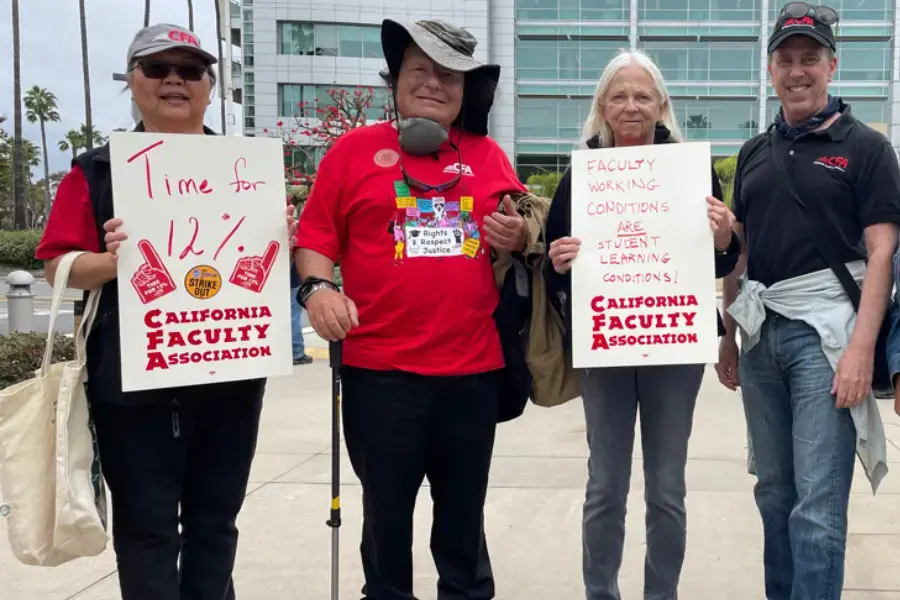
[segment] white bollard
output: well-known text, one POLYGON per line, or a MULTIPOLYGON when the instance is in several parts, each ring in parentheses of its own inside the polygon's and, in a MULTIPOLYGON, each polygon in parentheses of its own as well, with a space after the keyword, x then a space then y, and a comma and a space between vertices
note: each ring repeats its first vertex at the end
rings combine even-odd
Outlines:
POLYGON ((9 333, 20 332, 31 332, 34 312, 34 296, 32 289, 35 279, 28 271, 14 271, 5 278, 8 286, 7 298, 9 333))

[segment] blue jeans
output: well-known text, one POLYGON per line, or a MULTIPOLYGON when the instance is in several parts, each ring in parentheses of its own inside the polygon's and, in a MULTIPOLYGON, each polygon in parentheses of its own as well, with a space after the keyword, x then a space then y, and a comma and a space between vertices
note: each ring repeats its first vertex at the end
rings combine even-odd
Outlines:
POLYGON ((684 559, 686 543, 685 469, 696 401, 704 373, 704 364, 585 369, 581 379, 588 445, 590 450, 585 501, 583 511, 583 577, 587 600, 621 600, 618 578, 624 548, 626 507, 631 477, 636 420, 639 413, 646 503, 646 549, 643 600, 675 600, 684 559))
POLYGON ((848 409, 836 409, 832 388, 834 372, 822 350, 820 338, 816 331, 805 323, 787 319, 768 311, 759 342, 748 352, 742 352, 739 368, 744 407, 755 456, 757 483, 754 491, 764 530, 764 560, 766 597, 770 600, 840 600, 843 585, 849 497, 855 461, 856 432, 848 409))
POLYGON ((298 287, 291 289, 291 321, 293 359, 302 358, 305 354, 305 348, 302 323, 302 313, 303 309, 300 305, 297 299, 298 287))

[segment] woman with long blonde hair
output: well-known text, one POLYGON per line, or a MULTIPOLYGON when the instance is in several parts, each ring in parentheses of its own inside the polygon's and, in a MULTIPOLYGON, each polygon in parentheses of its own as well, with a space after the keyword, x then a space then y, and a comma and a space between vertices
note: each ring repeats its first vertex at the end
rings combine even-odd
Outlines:
MULTIPOLYGON (((640 410, 643 465, 645 481, 647 544, 644 600, 675 600, 683 562, 686 538, 685 469, 695 404, 704 372, 704 364, 676 365, 587 369, 581 373, 582 393, 590 455, 583 518, 583 572, 587 600, 620 600, 618 577, 624 546, 626 502, 629 489, 636 417, 640 410)), ((683 142, 661 71, 644 53, 622 52, 609 63, 600 78, 579 145, 584 148, 602 148, 683 142)), ((570 325, 571 297, 570 268, 582 242, 571 236, 571 173, 567 169, 556 191, 546 225, 547 240, 553 271, 547 275, 550 298, 570 325)), ((734 216, 722 201, 721 187, 713 169, 712 176, 713 196, 707 197, 709 221, 714 234, 716 277, 722 278, 734 269, 741 249, 733 230, 734 216)), ((718 317, 719 335, 724 334, 722 319, 718 317)), ((570 349, 572 340, 567 332, 565 343, 570 349)))

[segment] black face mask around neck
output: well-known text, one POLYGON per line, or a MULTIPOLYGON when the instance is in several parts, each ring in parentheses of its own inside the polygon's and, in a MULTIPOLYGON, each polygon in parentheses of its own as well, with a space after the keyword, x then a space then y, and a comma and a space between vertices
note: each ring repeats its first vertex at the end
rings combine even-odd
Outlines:
POLYGON ((437 122, 427 118, 414 117, 406 119, 400 118, 397 122, 399 134, 399 142, 402 149, 409 154, 416 156, 422 156, 433 154, 438 151, 441 145, 449 140, 449 135, 446 129, 437 122))

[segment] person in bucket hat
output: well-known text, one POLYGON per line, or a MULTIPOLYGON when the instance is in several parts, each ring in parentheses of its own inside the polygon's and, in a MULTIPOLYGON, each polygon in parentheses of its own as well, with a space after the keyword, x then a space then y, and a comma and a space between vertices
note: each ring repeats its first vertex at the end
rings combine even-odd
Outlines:
POLYGON ((364 518, 361 551, 365 580, 363 595, 370 600, 413 600, 413 511, 423 479, 429 479, 434 506, 431 547, 439 576, 437 599, 487 600, 494 597, 494 582, 484 534, 483 512, 506 363, 494 315, 500 296, 493 272, 494 253, 523 251, 527 241, 526 223, 509 196, 525 192, 503 150, 488 135, 488 117, 500 72, 497 65, 483 65, 473 57, 477 40, 465 30, 440 21, 419 21, 409 25, 386 19, 382 26, 382 44, 395 105, 393 120, 349 131, 325 154, 299 224, 296 259, 301 278, 300 298, 318 335, 330 341, 343 340, 342 402, 344 433, 351 464, 362 485, 364 518), (343 291, 332 282, 333 265, 340 261, 343 291))
POLYGON ((438 20, 420 21, 407 26, 394 20, 384 19, 381 32, 383 51, 388 67, 387 71, 391 79, 398 77, 405 53, 411 42, 417 47, 434 63, 447 70, 464 74, 464 85, 462 107, 454 124, 471 133, 478 135, 488 135, 488 115, 492 106, 500 74, 500 66, 481 63, 473 57, 478 41, 467 31, 438 20))

